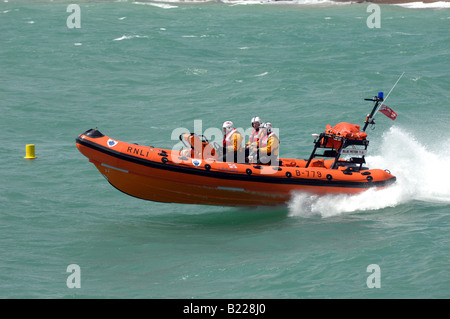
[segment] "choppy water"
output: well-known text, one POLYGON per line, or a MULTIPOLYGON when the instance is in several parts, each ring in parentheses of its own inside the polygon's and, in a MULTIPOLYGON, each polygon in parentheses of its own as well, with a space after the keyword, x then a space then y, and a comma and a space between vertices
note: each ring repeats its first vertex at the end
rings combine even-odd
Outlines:
POLYGON ((107 2, 81 2, 81 28, 67 28, 68 2, 1 1, 0 6, 0 126, 2 130, 0 154, 0 298, 414 298, 449 298, 450 158, 448 130, 450 87, 450 11, 446 9, 418 9, 381 5, 381 28, 367 28, 367 4, 258 5, 107 2), (370 131, 369 166, 389 169, 399 180, 392 188, 351 196, 316 197, 299 193, 286 207, 245 209, 153 203, 132 198, 114 190, 75 147, 75 137, 91 127, 120 140, 170 148, 177 142, 170 137, 176 127, 193 128, 194 120, 202 120, 203 128, 220 127, 223 121, 232 119, 237 127, 248 128, 250 119, 257 114, 280 129, 281 157, 307 157, 312 147, 311 133, 320 133, 326 125, 346 121, 361 125, 372 104, 362 101, 381 91, 388 92, 402 72, 406 73, 386 102, 399 114, 394 122, 379 113, 375 131, 370 131), (67 288, 68 265, 80 266, 81 288, 67 288), (379 265, 381 288, 368 288, 368 265, 379 265), (36 144, 37 160, 24 160, 26 144, 36 144))

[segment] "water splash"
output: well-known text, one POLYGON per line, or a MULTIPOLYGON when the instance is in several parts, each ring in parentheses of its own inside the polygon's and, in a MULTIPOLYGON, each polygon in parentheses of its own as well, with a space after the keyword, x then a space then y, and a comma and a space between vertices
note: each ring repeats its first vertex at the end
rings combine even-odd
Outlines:
MULTIPOLYGON (((397 178, 397 182, 390 187, 382 190, 376 190, 372 189, 356 195, 334 195, 320 196, 308 194, 296 194, 288 204, 290 216, 296 216, 309 217, 318 215, 324 217, 336 216, 341 214, 359 211, 376 210, 388 207, 393 207, 414 200, 418 200, 436 203, 450 204, 450 166, 450 151, 446 149, 429 150, 433 145, 424 145, 411 134, 403 129, 394 126, 382 136, 381 151, 379 155, 367 157, 368 167, 388 168, 397 178)), ((441 141, 441 145, 448 145, 450 140, 441 141)))
POLYGON ((121 37, 113 39, 113 41, 118 41, 127 40, 135 38, 148 38, 148 36, 132 35, 124 35, 121 37))
MULTIPOLYGON (((145 2, 132 2, 133 4, 140 5, 148 5, 158 7, 163 9, 167 9, 178 8, 178 6, 167 4, 169 3, 163 3, 145 2)), ((173 2, 179 2, 177 1, 171 1, 173 2)), ((166 1, 169 2, 171 2, 170 1, 166 1)))
POLYGON ((415 9, 437 9, 450 8, 450 4, 446 1, 439 1, 428 3, 417 1, 418 2, 403 3, 395 4, 393 5, 401 6, 406 8, 415 9))

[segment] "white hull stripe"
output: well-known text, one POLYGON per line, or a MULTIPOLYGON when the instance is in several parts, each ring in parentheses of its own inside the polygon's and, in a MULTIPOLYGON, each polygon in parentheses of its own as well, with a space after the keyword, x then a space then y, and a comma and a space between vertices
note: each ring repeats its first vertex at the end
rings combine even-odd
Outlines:
POLYGON ((216 188, 220 190, 236 191, 244 192, 245 191, 244 188, 229 187, 219 186, 216 188))
POLYGON ((113 169, 119 171, 126 173, 128 173, 128 171, 126 170, 111 166, 104 163, 101 163, 101 167, 102 166, 113 169))

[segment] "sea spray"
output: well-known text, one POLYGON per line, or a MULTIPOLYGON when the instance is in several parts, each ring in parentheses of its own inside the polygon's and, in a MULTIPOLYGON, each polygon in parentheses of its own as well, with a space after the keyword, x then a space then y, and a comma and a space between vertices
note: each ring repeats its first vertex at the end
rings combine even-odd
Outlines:
POLYGON ((390 207, 394 207, 405 200, 401 190, 397 184, 388 189, 378 190, 371 189, 365 192, 356 195, 338 194, 332 194, 323 196, 307 194, 295 194, 292 200, 288 203, 289 211, 289 216, 310 217, 318 215, 325 218, 339 215, 345 213, 350 213, 358 211, 375 210, 390 207))
MULTIPOLYGON (((448 150, 440 147, 448 144, 444 137, 432 140, 420 141, 410 132, 395 126, 384 134, 381 146, 381 156, 377 156, 369 159, 371 167, 389 167, 393 174, 397 176, 397 182, 402 188, 402 192, 404 196, 408 196, 410 200, 421 200, 433 202, 450 202, 450 168, 448 164, 450 161, 450 155, 448 150), (435 145, 436 141, 440 145, 435 145)), ((427 134, 422 137, 426 138, 427 134)))
POLYGON ((365 192, 354 195, 341 194, 321 196, 303 193, 295 194, 288 204, 290 216, 311 217, 317 215, 324 217, 329 217, 352 212, 382 209, 388 207, 393 207, 414 200, 441 203, 450 203, 450 168, 446 165, 450 162, 450 158, 448 150, 431 151, 412 135, 403 129, 394 126, 382 136, 381 151, 379 155, 366 157, 370 168, 388 168, 397 178, 397 182, 390 187, 381 190, 371 189, 365 192))

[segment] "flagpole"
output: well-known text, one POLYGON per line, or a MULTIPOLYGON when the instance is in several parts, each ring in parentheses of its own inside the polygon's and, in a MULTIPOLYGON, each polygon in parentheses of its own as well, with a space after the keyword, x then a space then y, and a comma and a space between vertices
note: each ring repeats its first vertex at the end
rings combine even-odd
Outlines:
POLYGON ((403 72, 394 85, 389 92, 385 99, 382 101, 381 102, 380 106, 379 106, 374 114, 373 113, 372 119, 374 118, 376 114, 383 105, 384 103, 388 98, 391 93, 398 83, 405 73, 406 72, 403 72))

